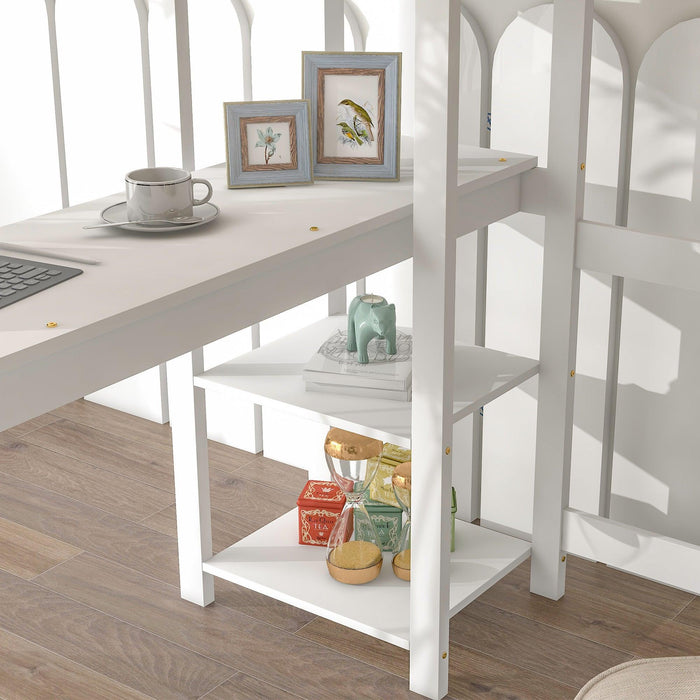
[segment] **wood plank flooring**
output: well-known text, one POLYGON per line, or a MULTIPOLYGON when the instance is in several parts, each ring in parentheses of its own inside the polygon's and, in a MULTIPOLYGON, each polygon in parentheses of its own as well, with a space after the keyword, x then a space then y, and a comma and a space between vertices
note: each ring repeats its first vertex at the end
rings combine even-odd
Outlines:
MULTIPOLYGON (((223 581, 216 580, 216 603, 204 609, 181 600, 178 593, 174 501, 169 428, 81 400, 0 434, 0 698, 10 700, 133 698, 206 698, 210 700, 375 699, 418 698, 407 690, 408 652, 223 581)), ((566 596, 557 603, 528 593, 529 563, 522 565, 451 620, 449 698, 475 698, 553 700, 572 698, 586 681, 604 669, 632 658, 700 654, 700 598, 573 557, 569 560, 566 596)), ((211 442, 210 451, 214 549, 226 547, 292 507, 307 477, 301 470, 211 442)))

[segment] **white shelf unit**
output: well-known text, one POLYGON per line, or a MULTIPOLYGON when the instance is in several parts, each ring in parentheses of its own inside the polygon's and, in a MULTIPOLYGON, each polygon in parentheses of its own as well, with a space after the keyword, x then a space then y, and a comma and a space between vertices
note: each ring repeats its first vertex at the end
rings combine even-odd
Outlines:
MULTIPOLYGON (((414 255, 414 365, 412 419, 392 422, 386 417, 402 408, 382 402, 383 425, 366 426, 370 433, 412 446, 414 470, 412 573, 407 605, 410 628, 394 626, 389 618, 364 617, 365 610, 377 611, 365 594, 384 595, 382 580, 372 587, 343 587, 340 597, 358 596, 363 602, 352 612, 324 592, 332 581, 322 569, 323 550, 292 546, 296 528, 291 513, 212 558, 202 387, 221 387, 325 421, 358 430, 367 420, 349 397, 339 407, 327 396, 300 397, 300 381, 291 373, 264 376, 238 366, 203 374, 199 349, 169 362, 168 375, 174 447, 182 597, 206 605, 214 599, 212 576, 222 576, 392 642, 410 647, 410 689, 429 698, 446 696, 449 658, 449 617, 528 554, 511 552, 509 563, 494 557, 486 565, 501 572, 485 571, 470 591, 454 591, 454 560, 447 545, 449 485, 452 474, 451 440, 460 394, 461 349, 454 345, 455 238, 521 210, 545 215, 544 263, 532 549, 531 591, 554 600, 563 596, 567 554, 572 552, 697 592, 699 548, 567 508, 573 420, 579 268, 699 289, 690 255, 692 243, 582 220, 594 0, 554 0, 554 13, 548 166, 528 178, 519 177, 536 166, 534 160, 473 148, 464 171, 458 157, 459 0, 415 0, 415 137, 413 183, 388 184, 351 183, 363 196, 363 221, 351 223, 340 215, 358 211, 357 200, 328 182, 330 198, 324 201, 317 186, 296 212, 306 216, 311 208, 325 218, 329 234, 322 240, 330 247, 322 260, 334 263, 347 247, 343 266, 326 267, 299 260, 303 247, 290 246, 291 254, 262 261, 250 277, 267 282, 258 301, 247 295, 258 320, 283 303, 278 274, 282 271, 287 293, 299 286, 298 297, 311 291, 310 275, 327 290, 382 268, 368 256, 381 253, 383 266, 414 255), (313 596, 291 588, 305 583, 270 580, 280 569, 266 563, 278 553, 287 571, 314 566, 313 596), (299 565, 298 556, 319 558, 299 565), (357 276, 338 279, 338 270, 357 276), (194 387, 191 376, 202 374, 194 387)), ((466 555, 476 569, 485 563, 478 556, 484 529, 458 525, 472 549, 466 555)), ((494 397, 478 391, 465 403, 463 415, 494 397)), ((623 188, 629 185, 629 144, 622 140, 623 188)), ((282 192, 279 205, 288 218, 293 207, 282 192)), ((482 93, 489 108, 490 74, 486 73, 482 93)), ((626 197, 617 198, 622 221, 626 219, 626 197)), ((511 370, 514 385, 529 366, 511 370)), ((279 222, 270 217, 266 233, 278 231, 279 222)), ((341 0, 326 0, 326 7, 339 6, 341 0)), ((507 380, 498 391, 511 389, 507 380)), ((619 301, 622 286, 615 282, 619 301)))
MULTIPOLYGON (((362 586, 347 586, 334 581, 325 570, 325 549, 298 544, 297 514, 295 509, 203 563, 204 571, 291 604, 399 646, 409 649, 409 585, 394 577, 387 554, 380 578, 362 586)), ((306 363, 328 337, 347 326, 347 316, 330 316, 294 333, 195 376, 194 385, 208 391, 227 392, 263 406, 269 406, 308 419, 410 447, 411 425, 411 402, 305 391, 301 372, 306 363)), ((449 614, 454 615, 530 555, 530 543, 456 520, 456 551, 450 555, 449 614)), ((453 421, 457 421, 538 373, 538 361, 481 347, 456 344, 455 355, 453 421)))
MULTIPOLYGON (((231 580, 404 647, 411 653, 411 689, 429 697, 443 697, 446 680, 421 667, 421 661, 439 659, 440 667, 448 667, 447 643, 424 645, 425 637, 448 630, 449 618, 530 555, 530 543, 464 523, 457 524, 458 553, 449 555, 451 463, 450 437, 441 429, 438 444, 425 453, 426 441, 415 436, 437 433, 424 418, 415 419, 416 407, 428 397, 446 401, 444 415, 451 434, 453 424, 539 372, 539 361, 479 347, 455 344, 453 334, 429 326, 440 311, 454 316, 454 297, 443 300, 439 291, 434 306, 417 315, 414 298, 413 402, 403 402, 304 391, 301 369, 334 329, 346 326, 346 317, 336 315, 205 372, 201 347, 168 361, 168 397, 172 429, 181 596, 202 606, 214 601, 214 576, 231 580), (409 586, 401 583, 403 594, 380 597, 395 584, 390 564, 375 583, 338 589, 322 565, 323 549, 298 545, 294 512, 216 555, 212 551, 205 401, 206 391, 229 391, 255 404, 273 406, 313 420, 412 447, 415 473, 432 485, 422 489, 426 514, 413 510, 414 527, 420 521, 422 533, 414 530, 412 545, 413 576, 409 586), (416 346, 449 348, 449 358, 420 364, 416 346), (437 594, 432 580, 425 591, 425 576, 439 579, 440 612, 427 612, 437 594), (450 380, 448 390, 430 378, 438 366, 450 380), (342 599, 350 594, 363 602, 351 612, 342 599), (415 458, 419 441, 425 454, 418 463, 415 458), (319 597, 326 588, 337 590, 335 596, 319 597), (300 570, 291 578, 289 569, 300 570)), ((326 182, 298 191, 283 187, 277 192, 216 190, 223 204, 235 211, 236 256, 245 262, 232 273, 224 273, 202 307, 202 320, 229 333, 408 258, 414 258, 414 283, 435 277, 418 260, 415 205, 420 178, 420 155, 416 150, 414 174, 404 170, 398 183, 326 182)), ((454 153, 454 225, 450 229, 448 248, 460 237, 521 210, 522 177, 537 167, 535 157, 471 147, 454 153)), ((211 256, 211 267, 231 265, 229 247, 211 256)), ((219 183, 221 171, 209 169, 202 175, 219 183)), ((446 241, 438 235, 427 247, 441 249, 446 241)), ((454 255, 444 265, 455 268, 454 255)))

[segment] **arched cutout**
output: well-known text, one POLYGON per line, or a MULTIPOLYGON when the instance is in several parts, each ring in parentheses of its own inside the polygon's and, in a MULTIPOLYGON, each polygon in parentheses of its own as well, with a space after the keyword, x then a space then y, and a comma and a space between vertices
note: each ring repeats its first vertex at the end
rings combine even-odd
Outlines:
POLYGON ((346 26, 346 33, 345 46, 346 50, 361 51, 365 51, 368 30, 369 26, 366 19, 355 3, 351 0, 345 0, 344 5, 344 10, 346 26), (348 32, 352 38, 352 47, 348 41, 348 32))
MULTIPOLYGON (((538 155, 541 165, 546 165, 548 135, 551 58, 552 4, 527 9, 507 26, 494 52, 492 148, 538 155)), ((490 227, 489 248, 489 269, 499 271, 489 276, 487 307, 487 346, 531 356, 539 355, 543 226, 543 219, 522 214, 490 227)), ((599 485, 596 469, 601 460, 602 420, 606 376, 609 284, 584 274, 581 291, 577 395, 572 463, 572 491, 576 505, 597 512, 599 485)), ((484 519, 505 523, 520 531, 531 527, 527 505, 515 515, 499 498, 499 484, 514 482, 523 493, 530 489, 534 472, 534 431, 513 431, 513 424, 534 426, 536 410, 536 382, 531 382, 489 407, 484 437, 484 519), (514 464, 512 470, 501 465, 514 464)), ((615 188, 618 181, 620 130, 622 107, 622 64, 614 41, 597 20, 594 24, 588 151, 586 162, 587 181, 615 188)), ((616 206, 613 196, 596 218, 614 222, 616 206)))
POLYGON ((0 224, 6 224, 62 207, 56 126, 52 88, 51 62, 45 9, 40 3, 22 3, 17 6, 2 3, 0 7, 0 58, 5 66, 21 66, 21 70, 6 69, 0 76, 0 89, 5 97, 5 108, 0 111, 0 127, 4 136, 0 145, 1 156, 5 166, 0 169, 0 185, 3 205, 0 211, 0 224), (12 96, 21 96, 22 109, 12 109, 17 100, 12 96))
POLYGON ((134 5, 121 3, 95 3, 88 0, 60 0, 55 4, 68 177, 72 204, 122 190, 124 173, 147 162, 142 83, 141 51, 138 16, 134 5), (83 30, 87 24, 91 27, 90 33, 83 30))
POLYGON ((226 161, 223 103, 227 101, 241 101, 245 99, 245 78, 242 58, 243 52, 239 16, 230 0, 211 0, 205 4, 189 3, 190 62, 191 68, 193 124, 195 163, 197 169, 226 161))
MULTIPOLYGON (((695 426, 700 418, 697 401, 700 382, 696 359, 700 348, 700 328, 697 321, 697 294, 626 279, 622 316, 619 377, 611 518, 699 545, 694 506, 700 496, 700 481, 695 465, 700 442, 695 426)), ((689 200, 698 205, 698 127, 700 115, 696 67, 700 58, 700 19, 692 19, 669 28, 650 46, 640 66, 636 89, 635 120, 632 148, 629 224, 632 228, 648 228, 650 207, 654 212, 654 221, 663 221, 666 231, 682 230, 682 214, 689 200)))

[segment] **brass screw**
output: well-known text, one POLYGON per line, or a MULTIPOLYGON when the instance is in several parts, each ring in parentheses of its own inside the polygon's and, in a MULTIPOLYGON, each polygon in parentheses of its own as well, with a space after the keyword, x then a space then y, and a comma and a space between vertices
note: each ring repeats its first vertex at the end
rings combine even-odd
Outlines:
POLYGON ((564 562, 566 561, 566 557, 564 554, 561 558, 561 561, 564 562))
POLYGON ((445 448, 445 454, 448 455, 450 454, 451 450, 449 446, 445 448))
POLYGON ((320 228, 316 226, 312 226, 308 229, 311 231, 318 231, 319 229, 320 228))
POLYGON ((54 328, 58 326, 58 323, 54 321, 50 321, 46 323, 46 327, 50 328, 54 328))
POLYGON ((508 160, 504 157, 500 157, 502 158, 499 158, 499 162, 505 162, 508 160))
POLYGON ((575 376, 575 370, 571 370, 570 372, 570 376, 573 377, 575 376))
POLYGON ((442 658, 445 659, 447 658, 447 652, 443 652, 442 654, 442 658))
POLYGON ((580 166, 580 170, 582 170, 582 172, 585 168, 585 163, 581 163, 580 166))

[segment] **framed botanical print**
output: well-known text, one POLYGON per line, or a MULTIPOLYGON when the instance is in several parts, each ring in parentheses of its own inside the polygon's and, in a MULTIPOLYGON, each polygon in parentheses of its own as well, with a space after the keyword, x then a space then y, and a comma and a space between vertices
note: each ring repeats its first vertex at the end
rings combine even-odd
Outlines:
POLYGON ((305 100, 264 102, 224 102, 226 131, 227 175, 229 188, 309 184, 313 182, 310 127, 310 104, 305 100))
POLYGON ((314 178, 323 179, 398 180, 399 174, 401 53, 303 52, 303 96, 310 102, 313 143, 314 178))

